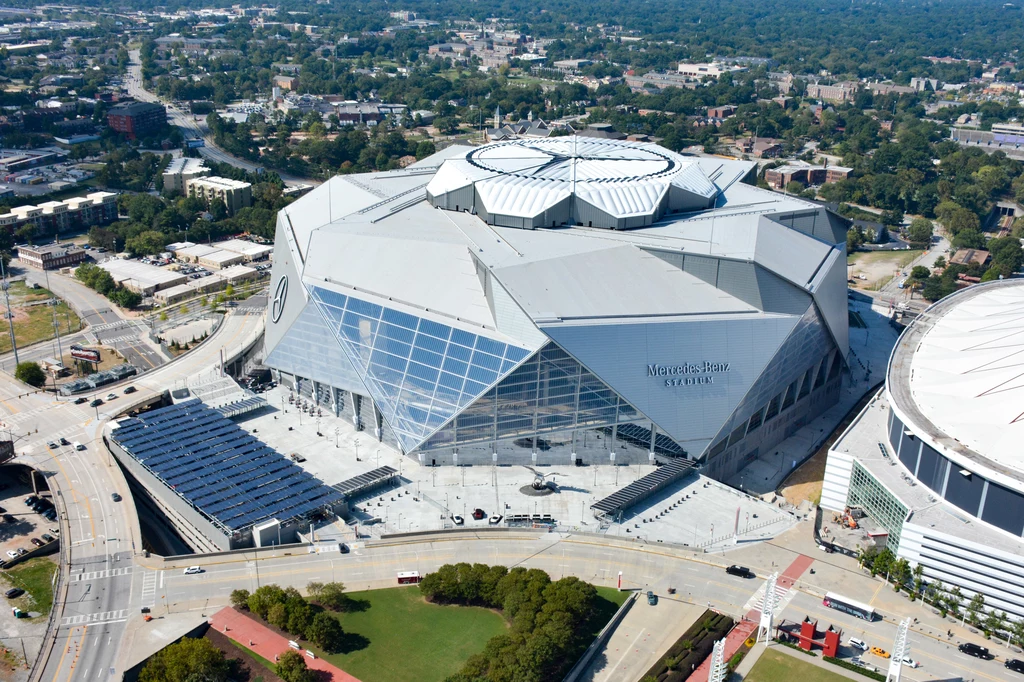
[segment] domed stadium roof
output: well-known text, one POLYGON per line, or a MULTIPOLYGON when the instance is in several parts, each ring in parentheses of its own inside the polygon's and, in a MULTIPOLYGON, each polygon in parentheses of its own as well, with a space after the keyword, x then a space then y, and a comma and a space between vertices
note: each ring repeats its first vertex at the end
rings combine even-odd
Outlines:
POLYGON ((445 161, 427 187, 428 198, 435 207, 476 213, 491 225, 528 228, 555 227, 568 224, 620 229, 648 226, 666 214, 702 210, 711 207, 719 192, 696 161, 647 143, 583 138, 574 136, 539 140, 514 140, 485 145, 445 161))

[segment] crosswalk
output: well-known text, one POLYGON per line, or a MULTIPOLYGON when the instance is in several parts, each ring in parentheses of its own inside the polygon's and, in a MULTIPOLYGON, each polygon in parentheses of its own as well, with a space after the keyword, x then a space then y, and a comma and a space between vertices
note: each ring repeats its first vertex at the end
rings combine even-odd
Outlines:
POLYGON ((132 572, 132 566, 120 568, 107 569, 99 571, 85 572, 70 576, 72 582, 81 582, 125 575, 130 575, 132 572))
POLYGON ((157 573, 153 571, 147 571, 143 576, 143 581, 141 593, 141 602, 142 606, 151 608, 155 605, 156 597, 157 573))
POLYGON ((84 625, 82 624, 90 625, 117 622, 121 622, 127 619, 129 612, 126 608, 119 610, 63 617, 62 622, 62 626, 84 625))
MULTIPOLYGON (((792 599, 794 595, 794 591, 790 588, 776 583, 775 592, 777 600, 775 611, 776 614, 780 613, 792 599)), ((759 612, 763 609, 765 594, 765 582, 757 590, 744 606, 744 612, 755 611, 759 612)))

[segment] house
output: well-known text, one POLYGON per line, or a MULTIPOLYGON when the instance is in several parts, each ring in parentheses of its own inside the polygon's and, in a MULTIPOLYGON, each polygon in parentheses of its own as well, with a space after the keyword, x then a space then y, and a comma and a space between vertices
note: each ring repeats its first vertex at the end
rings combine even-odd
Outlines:
POLYGON ((966 265, 985 265, 990 259, 990 252, 986 250, 976 249, 958 249, 949 259, 949 264, 966 265))

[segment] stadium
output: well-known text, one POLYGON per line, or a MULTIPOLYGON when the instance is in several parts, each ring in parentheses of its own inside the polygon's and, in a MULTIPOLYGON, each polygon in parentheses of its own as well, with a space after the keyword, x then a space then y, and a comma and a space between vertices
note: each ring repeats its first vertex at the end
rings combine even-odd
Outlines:
POLYGON ((754 187, 757 166, 751 162, 680 155, 653 144, 579 137, 504 141, 479 147, 453 146, 398 171, 338 176, 282 210, 278 219, 265 342, 266 360, 281 382, 423 465, 645 463, 683 457, 714 478, 725 479, 836 402, 848 347, 845 236, 848 222, 814 203, 754 187))
POLYGON ((941 580, 948 589, 958 586, 967 597, 982 593, 987 607, 1024 619, 1024 459, 1020 447, 1024 417, 1019 391, 1024 390, 1018 356, 1024 346, 1024 281, 1008 280, 972 286, 937 302, 904 331, 889 361, 885 389, 856 419, 828 453, 821 507, 839 512, 853 506, 864 510, 886 538, 887 546, 896 556, 922 567, 926 581, 941 580))

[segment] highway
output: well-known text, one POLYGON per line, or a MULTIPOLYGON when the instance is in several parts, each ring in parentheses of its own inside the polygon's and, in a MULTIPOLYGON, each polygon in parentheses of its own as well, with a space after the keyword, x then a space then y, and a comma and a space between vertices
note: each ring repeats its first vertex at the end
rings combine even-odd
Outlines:
MULTIPOLYGON (((261 166, 245 159, 233 155, 217 146, 205 123, 205 117, 201 117, 198 122, 191 113, 179 109, 172 104, 166 104, 170 124, 182 129, 186 139, 203 139, 205 146, 197 149, 200 155, 215 162, 224 163, 255 173, 261 166)), ((163 102, 156 94, 144 88, 141 71, 140 50, 129 50, 130 62, 125 79, 125 83, 130 95, 140 101, 163 102)), ((300 177, 277 171, 282 180, 287 185, 303 184, 320 185, 321 181, 300 177)))

